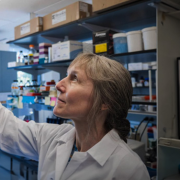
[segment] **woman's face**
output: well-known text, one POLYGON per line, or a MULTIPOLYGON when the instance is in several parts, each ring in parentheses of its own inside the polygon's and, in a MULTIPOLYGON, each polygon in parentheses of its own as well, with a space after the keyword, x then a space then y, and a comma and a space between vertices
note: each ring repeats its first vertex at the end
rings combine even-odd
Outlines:
POLYGON ((56 87, 57 89, 60 93, 55 107, 53 113, 57 116, 69 119, 76 120, 85 120, 92 106, 92 100, 93 82, 87 76, 84 69, 76 66, 72 66, 72 67, 68 69, 68 76, 57 83, 56 87))

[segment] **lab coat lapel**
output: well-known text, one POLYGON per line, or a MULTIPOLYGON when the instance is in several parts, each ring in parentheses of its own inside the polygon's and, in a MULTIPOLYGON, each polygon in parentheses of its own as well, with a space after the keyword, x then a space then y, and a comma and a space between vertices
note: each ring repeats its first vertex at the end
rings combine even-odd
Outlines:
POLYGON ((62 137, 59 142, 59 146, 57 147, 56 154, 56 159, 55 176, 55 180, 60 180, 63 173, 67 165, 68 159, 69 161, 70 153, 71 153, 75 138, 75 130, 71 130, 70 133, 64 134, 67 136, 62 137))
POLYGON ((61 178, 61 180, 67 180, 79 167, 87 158, 87 152, 74 152, 74 153, 71 160, 68 165, 63 174, 61 178))

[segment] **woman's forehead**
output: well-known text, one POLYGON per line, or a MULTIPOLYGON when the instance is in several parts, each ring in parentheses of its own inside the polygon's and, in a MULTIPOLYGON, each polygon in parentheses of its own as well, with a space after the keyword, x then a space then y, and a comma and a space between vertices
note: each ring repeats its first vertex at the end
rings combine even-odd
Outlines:
POLYGON ((85 64, 80 63, 76 63, 74 64, 69 66, 67 70, 67 71, 78 70, 84 70, 85 72, 86 69, 85 64))
POLYGON ((75 65, 70 66, 67 70, 67 72, 68 74, 72 72, 78 73, 82 73, 80 74, 85 73, 85 67, 78 65, 75 64, 75 65))

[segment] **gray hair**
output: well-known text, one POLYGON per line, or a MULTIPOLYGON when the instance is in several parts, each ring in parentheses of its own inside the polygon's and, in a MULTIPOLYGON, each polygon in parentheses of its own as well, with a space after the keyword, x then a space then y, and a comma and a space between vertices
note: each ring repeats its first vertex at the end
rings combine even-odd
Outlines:
MULTIPOLYGON (((118 132, 120 138, 127 142, 127 137, 129 133, 130 129, 130 123, 126 118, 128 113, 128 109, 131 107, 132 95, 133 90, 132 89, 131 77, 129 73, 122 64, 118 62, 105 57, 89 53, 84 53, 86 54, 81 54, 77 57, 72 62, 69 67, 75 65, 79 66, 83 66, 88 77, 92 80, 94 85, 94 89, 92 93, 93 97, 93 105, 89 113, 89 119, 94 119, 98 115, 101 110, 99 107, 102 107, 102 104, 106 104, 108 108, 108 114, 105 121, 105 127, 107 131, 114 129, 118 132)), ((92 125, 95 122, 87 122, 92 125)))

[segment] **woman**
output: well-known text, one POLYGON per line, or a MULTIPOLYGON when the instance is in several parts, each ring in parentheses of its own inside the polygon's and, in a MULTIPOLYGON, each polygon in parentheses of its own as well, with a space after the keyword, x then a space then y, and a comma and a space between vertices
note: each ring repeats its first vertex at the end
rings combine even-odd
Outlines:
POLYGON ((81 54, 72 62, 68 69, 68 75, 58 83, 56 87, 60 94, 56 105, 54 109, 54 115, 74 120, 75 127, 65 124, 60 126, 49 124, 38 124, 34 122, 25 123, 19 120, 9 111, 1 106, 0 109, 0 119, 1 123, 0 132, 1 136, 0 141, 1 145, 1 149, 7 152, 22 156, 25 156, 39 161, 38 178, 42 180, 95 180, 148 180, 149 178, 146 168, 137 155, 128 147, 126 138, 129 132, 130 125, 126 118, 129 109, 131 104, 132 88, 130 75, 126 69, 119 63, 104 57, 91 54, 81 54))

